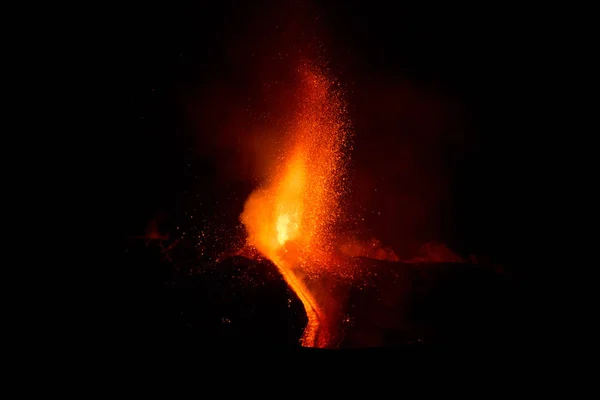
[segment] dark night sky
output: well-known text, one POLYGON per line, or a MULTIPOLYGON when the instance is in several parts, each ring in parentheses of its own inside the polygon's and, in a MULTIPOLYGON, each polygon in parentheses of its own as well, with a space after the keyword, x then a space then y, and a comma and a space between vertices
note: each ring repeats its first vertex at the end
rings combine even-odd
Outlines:
POLYGON ((164 212, 168 231, 197 201, 197 219, 225 218, 225 224, 234 221, 255 181, 246 167, 250 156, 238 148, 235 131, 244 131, 249 125, 245 106, 262 107, 254 99, 264 80, 282 73, 286 60, 264 61, 302 39, 280 39, 281 32, 317 34, 326 47, 331 68, 348 89, 348 100, 356 132, 353 171, 355 207, 382 212, 385 218, 366 217, 371 234, 397 248, 432 239, 443 241, 463 254, 476 253, 512 264, 517 256, 521 177, 517 158, 519 143, 529 133, 518 124, 523 102, 519 84, 526 79, 520 65, 526 45, 518 33, 518 12, 451 6, 415 5, 423 2, 405 2, 401 5, 383 1, 323 3, 309 7, 282 8, 275 2, 237 2, 229 0, 205 6, 202 1, 193 6, 160 5, 121 11, 110 28, 115 39, 109 62, 116 74, 110 101, 119 114, 110 132, 116 139, 118 182, 117 192, 123 236, 143 234, 147 222, 164 212))

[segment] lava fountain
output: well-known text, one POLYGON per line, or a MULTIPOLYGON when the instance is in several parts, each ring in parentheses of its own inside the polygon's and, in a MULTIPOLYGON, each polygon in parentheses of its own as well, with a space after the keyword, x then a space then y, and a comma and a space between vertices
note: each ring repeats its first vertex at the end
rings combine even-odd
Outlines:
POLYGON ((321 68, 307 62, 297 70, 300 84, 295 92, 295 111, 285 129, 283 143, 279 150, 278 157, 273 160, 272 172, 262 185, 249 196, 240 218, 248 233, 247 244, 255 248, 276 265, 291 289, 295 292, 304 305, 308 320, 301 342, 304 347, 328 347, 332 345, 332 336, 326 325, 326 308, 320 303, 318 291, 307 284, 310 278, 336 268, 329 258, 332 253, 336 226, 341 216, 341 198, 346 188, 346 169, 350 133, 345 105, 337 82, 321 68))

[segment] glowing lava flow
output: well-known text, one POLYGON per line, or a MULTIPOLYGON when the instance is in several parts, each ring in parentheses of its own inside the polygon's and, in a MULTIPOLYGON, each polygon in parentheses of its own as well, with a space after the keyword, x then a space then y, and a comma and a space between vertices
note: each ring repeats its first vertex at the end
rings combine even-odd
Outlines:
POLYGON ((240 218, 248 232, 248 244, 256 248, 276 265, 290 287, 298 296, 304 305, 308 320, 302 339, 302 345, 309 347, 329 347, 331 339, 324 324, 326 316, 317 300, 319 294, 308 289, 306 278, 323 272, 332 267, 325 258, 332 251, 334 228, 340 216, 340 197, 345 188, 345 170, 348 129, 345 107, 335 82, 320 70, 312 66, 304 66, 298 71, 302 80, 296 93, 298 101, 297 108, 286 132, 285 146, 281 148, 280 156, 274 162, 273 173, 268 181, 250 195, 240 218))

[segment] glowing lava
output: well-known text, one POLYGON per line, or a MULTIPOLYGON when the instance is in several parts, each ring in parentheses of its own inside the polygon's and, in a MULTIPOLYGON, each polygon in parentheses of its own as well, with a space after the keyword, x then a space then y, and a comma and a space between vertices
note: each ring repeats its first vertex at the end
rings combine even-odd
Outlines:
POLYGON ((323 305, 318 303, 319 293, 309 289, 307 283, 311 276, 317 275, 333 267, 326 259, 333 249, 333 238, 335 226, 341 216, 340 197, 345 189, 346 178, 345 173, 349 132, 344 102, 335 81, 317 67, 306 64, 299 69, 300 84, 296 92, 297 104, 285 135, 285 144, 281 147, 279 157, 273 161, 273 172, 267 181, 248 198, 240 218, 248 232, 248 244, 256 248, 276 265, 290 287, 298 296, 304 305, 308 320, 301 342, 304 347, 327 347, 331 345, 331 336, 327 329, 323 305))

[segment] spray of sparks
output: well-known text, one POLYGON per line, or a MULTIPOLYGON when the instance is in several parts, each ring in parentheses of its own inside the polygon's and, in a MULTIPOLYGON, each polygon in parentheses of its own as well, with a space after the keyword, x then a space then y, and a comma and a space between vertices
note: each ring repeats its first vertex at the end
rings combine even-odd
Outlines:
POLYGON ((325 309, 315 288, 309 288, 308 282, 311 277, 336 267, 329 257, 333 249, 335 227, 341 216, 340 199, 346 188, 346 166, 349 135, 348 121, 344 102, 336 82, 321 69, 312 65, 304 65, 298 71, 300 83, 296 93, 298 102, 296 111, 285 133, 285 139, 269 179, 247 199, 241 219, 248 232, 248 244, 255 248, 277 266, 287 283, 303 303, 308 320, 301 342, 306 347, 331 347, 332 335, 327 331, 325 309))

